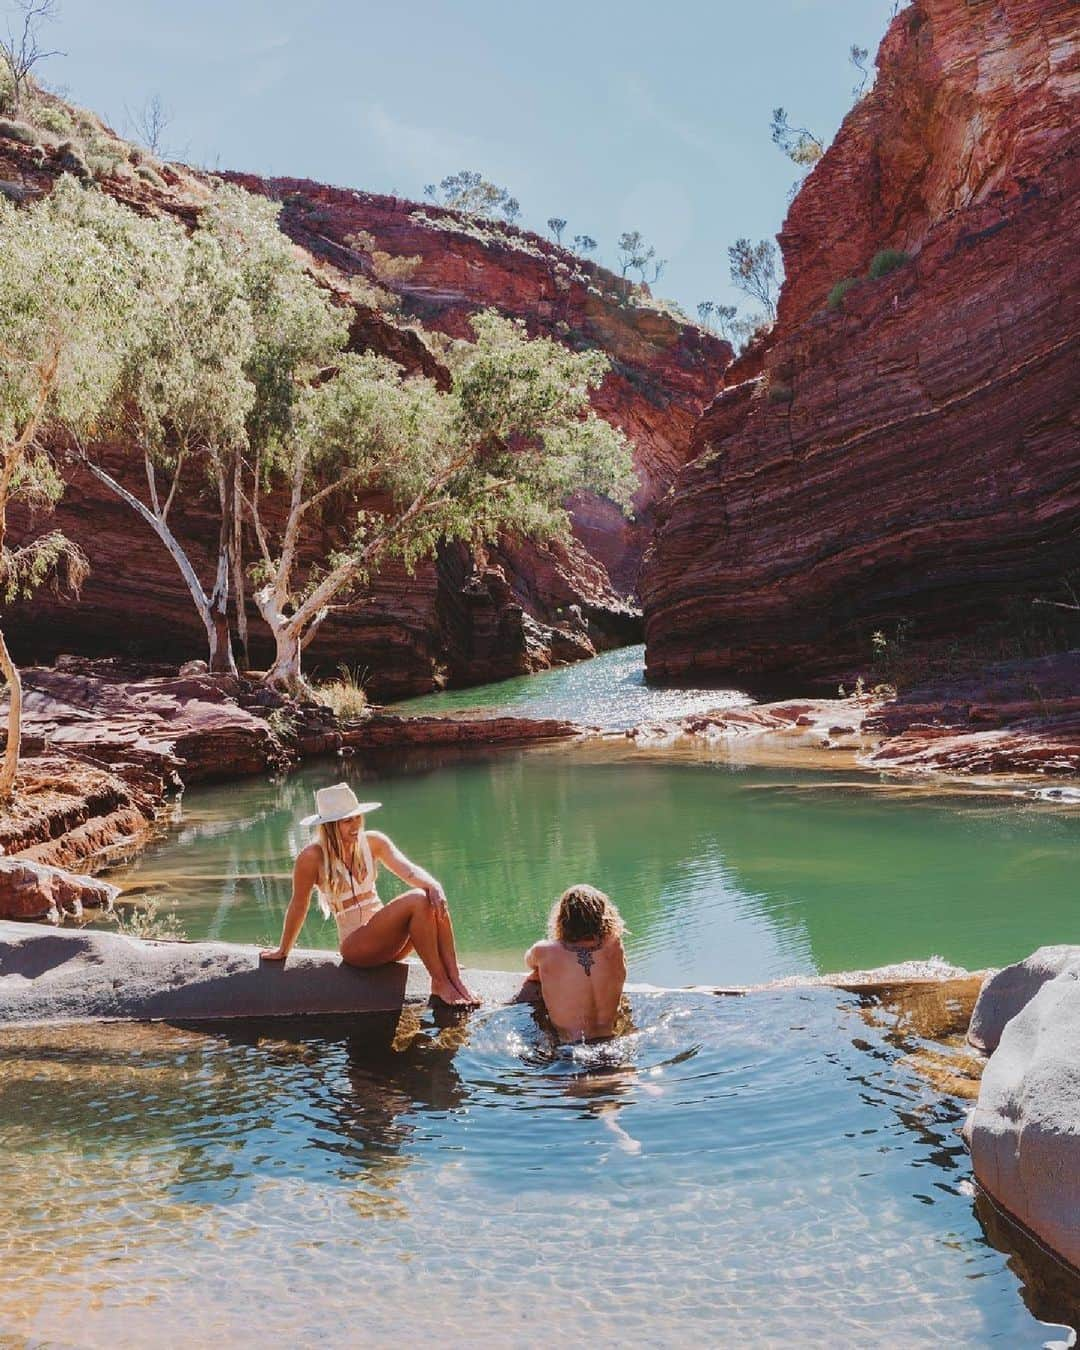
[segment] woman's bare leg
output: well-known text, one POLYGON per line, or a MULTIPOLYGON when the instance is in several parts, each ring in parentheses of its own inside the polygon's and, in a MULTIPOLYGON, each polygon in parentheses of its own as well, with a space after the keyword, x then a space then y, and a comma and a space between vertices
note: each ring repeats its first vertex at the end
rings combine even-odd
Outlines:
POLYGON ((347 937, 341 947, 342 956, 347 963, 362 967, 384 964, 398 958, 411 944, 430 975, 433 994, 449 1004, 461 1004, 467 1001, 448 972, 440 954, 438 920, 425 892, 414 890, 404 893, 388 903, 365 924, 347 937))
POLYGON ((449 909, 438 912, 438 941, 440 956, 449 977, 463 997, 472 1002, 479 1002, 464 981, 458 967, 455 938, 449 909))

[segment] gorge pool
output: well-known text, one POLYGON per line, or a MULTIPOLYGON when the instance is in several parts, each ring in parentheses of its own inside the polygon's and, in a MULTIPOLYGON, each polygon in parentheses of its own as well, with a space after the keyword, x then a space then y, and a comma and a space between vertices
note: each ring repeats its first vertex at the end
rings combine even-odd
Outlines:
MULTIPOLYGON (((7 1162, 0 1210, 11 1248, 0 1293, 0 1334, 20 1345, 381 1345, 405 1336, 453 1345, 531 1346, 540 1339, 597 1345, 1068 1345, 1077 1305, 1040 1292, 973 1192, 958 1128, 966 1108, 945 1079, 925 1076, 918 1020, 871 1000, 820 988, 782 988, 738 999, 658 989, 633 995, 633 1030, 610 1047, 554 1052, 528 1007, 486 1008, 462 1019, 409 1008, 398 1017, 201 1029, 132 1025, 5 1032, 0 1039, 0 1127, 7 1162)), ((171 831, 117 878, 133 893, 159 896, 191 937, 275 941, 313 787, 343 776, 386 803, 376 822, 447 884, 463 957, 474 966, 517 969, 555 894, 574 879, 608 888, 627 917, 630 979, 656 986, 749 983, 800 972, 863 968, 934 953, 972 969, 1075 936, 1075 875, 1080 813, 1019 798, 903 788, 870 774, 741 765, 718 751, 684 755, 600 743, 490 754, 389 756, 377 763, 316 764, 281 782, 251 781, 189 791, 171 831)), ((300 943, 329 948, 334 931, 313 912, 300 943)))

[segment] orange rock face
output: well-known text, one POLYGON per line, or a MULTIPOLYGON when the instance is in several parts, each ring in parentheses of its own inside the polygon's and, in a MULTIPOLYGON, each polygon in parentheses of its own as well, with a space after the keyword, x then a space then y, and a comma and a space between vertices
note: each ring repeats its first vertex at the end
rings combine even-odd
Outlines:
POLYGON ((1080 76, 1080 8, 1066 0, 1001 0, 994 4, 918 0, 895 18, 879 52, 877 85, 852 112, 794 202, 780 237, 787 278, 759 373, 741 361, 695 430, 696 459, 683 470, 662 509, 641 577, 649 677, 661 682, 751 680, 795 686, 869 661, 871 633, 905 624, 908 642, 972 632, 1041 596, 1064 599, 1061 580, 1080 565, 1080 415, 1077 398, 1080 267, 1076 121, 1080 76), (875 255, 890 248, 910 259, 876 280, 867 275, 875 255), (859 279, 838 303, 831 289, 847 276, 859 279))

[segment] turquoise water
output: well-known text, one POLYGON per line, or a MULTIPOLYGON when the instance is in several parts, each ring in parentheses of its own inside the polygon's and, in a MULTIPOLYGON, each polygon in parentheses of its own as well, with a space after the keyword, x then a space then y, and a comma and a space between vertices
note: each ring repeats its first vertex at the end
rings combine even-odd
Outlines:
MULTIPOLYGON (((522 952, 540 935, 551 901, 572 882, 587 881, 607 889, 625 914, 631 979, 667 986, 706 983, 753 983, 795 973, 865 968, 935 954, 972 969, 1017 959, 1043 943, 1077 941, 1076 860, 1080 855, 1080 811, 1019 799, 897 790, 869 775, 734 766, 728 762, 613 749, 602 746, 452 757, 397 756, 369 766, 314 765, 278 784, 258 779, 188 791, 180 824, 117 880, 173 904, 188 936, 275 942, 288 896, 292 859, 308 838, 297 819, 310 810, 314 788, 346 773, 362 796, 382 799, 385 808, 373 818, 410 856, 441 878, 449 892, 462 956, 474 966, 519 970, 522 952)), ((300 942, 332 948, 336 930, 313 909, 300 942)), ((385 899, 402 887, 386 873, 379 883, 385 899)))
MULTIPOLYGON (((658 990, 632 996, 632 1031, 609 1046, 557 1051, 528 1007, 485 1008, 461 1019, 409 1008, 397 1016, 205 1030, 129 1025, 7 1032, 0 1039, 0 1128, 6 1160, 0 1215, 12 1246, 0 1291, 0 1342, 34 1346, 377 1345, 428 1339, 446 1346, 534 1346, 539 1340, 598 1346, 1066 1346, 1080 1311, 1080 1294, 1036 1292, 1014 1235, 1002 1236, 974 1191, 957 1130, 963 1118, 957 1010, 934 1069, 912 1013, 825 989, 785 989, 736 998, 658 990)), ((366 763, 326 761, 280 782, 255 780, 189 791, 168 833, 118 878, 132 895, 156 895, 192 937, 276 941, 314 789, 343 775, 386 806, 373 820, 446 884, 465 961, 516 970, 556 894, 581 879, 607 888, 625 913, 631 979, 659 986, 741 983, 939 955, 969 968, 1012 960, 1042 943, 1075 940, 1079 811, 1028 799, 903 788, 870 774, 739 765, 720 748, 680 755, 611 742, 492 754, 396 754, 366 763)), ((613 660, 586 675, 617 709, 584 721, 643 720, 630 668, 613 660)), ((554 672, 528 710, 567 716, 572 671, 554 672)), ((334 929, 312 913, 300 941, 330 948, 334 929)))
POLYGON ((16 1346, 373 1346, 430 1341, 447 1347, 563 1344, 603 1346, 1038 1346, 1069 1337, 1041 1323, 1071 1315, 1023 1290, 1006 1257, 985 1240, 974 1211, 965 1156, 956 1134, 963 1106, 929 1087, 911 1066, 919 1044, 888 1009, 818 988, 733 998, 661 994, 634 997, 635 1031, 611 1047, 555 1052, 526 1007, 495 1008, 440 1025, 431 1011, 334 1025, 236 1026, 219 1035, 156 1025, 8 1031, 0 1039, 0 1125, 5 1155, 1 1212, 10 1247, 0 1288, 0 1340, 16 1346))
POLYGON ((724 706, 742 705, 752 700, 735 690, 699 689, 664 689, 647 686, 644 676, 644 645, 638 645, 606 652, 592 660, 474 688, 454 690, 419 697, 394 705, 394 711, 410 714, 456 714, 511 715, 570 720, 589 726, 620 730, 645 722, 669 719, 724 706))

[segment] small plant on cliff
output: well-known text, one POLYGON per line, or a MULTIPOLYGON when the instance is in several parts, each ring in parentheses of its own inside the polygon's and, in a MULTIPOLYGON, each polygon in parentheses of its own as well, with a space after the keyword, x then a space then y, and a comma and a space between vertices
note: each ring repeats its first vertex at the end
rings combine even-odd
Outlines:
POLYGON ((828 308, 833 311, 842 308, 844 299, 850 290, 858 284, 858 277, 846 277, 835 283, 828 293, 826 303, 828 308))
POLYGON ((587 234, 574 235, 573 241, 574 249, 580 255, 584 256, 595 251, 598 245, 596 240, 587 234))
POLYGON ((479 544, 503 534, 564 537, 570 527, 564 501, 583 488, 605 494, 627 509, 635 481, 626 437, 590 410, 587 393, 601 382, 609 364, 599 352, 574 353, 549 339, 527 340, 523 325, 486 311, 472 320, 477 342, 459 344, 450 354, 453 389, 444 395, 427 378, 408 378, 389 360, 370 353, 342 355, 331 376, 300 391, 294 421, 275 445, 268 464, 270 476, 284 478, 291 506, 281 522, 264 514, 255 495, 246 500, 262 557, 255 600, 276 641, 276 656, 266 679, 292 691, 302 687, 302 651, 327 616, 392 561, 411 570, 448 540, 479 544), (314 566, 302 562, 306 546, 321 549, 314 566), (328 525, 336 541, 327 547, 328 525))
POLYGON ((805 127, 797 127, 790 124, 787 112, 783 107, 778 107, 773 110, 770 128, 773 143, 777 145, 793 163, 803 168, 809 168, 824 155, 825 146, 815 134, 805 127))
POLYGON ((884 249, 875 254, 869 266, 868 275, 871 279, 879 279, 906 265, 910 260, 910 255, 903 251, 892 249, 884 249))
POLYGON ((628 271, 638 271, 642 284, 655 283, 662 274, 667 264, 667 259, 657 259, 655 247, 647 242, 640 232, 635 230, 622 233, 618 239, 619 259, 621 274, 624 278, 628 271))
POLYGON ((424 191, 428 198, 444 206, 470 214, 491 218, 502 217, 511 223, 520 215, 520 203, 508 190, 493 183, 475 171, 461 170, 457 174, 449 175, 438 184, 426 184, 424 191))
MULTIPOLYGON (((62 493, 62 480, 49 448, 59 438, 78 435, 95 424, 118 382, 138 311, 138 278, 125 253, 113 246, 125 210, 98 193, 85 191, 73 179, 63 176, 50 196, 22 211, 0 197, 0 596, 5 604, 31 593, 51 578, 76 590, 87 569, 84 553, 57 531, 12 545, 7 538, 8 507, 19 501, 32 508, 50 508, 62 493)), ((21 682, 0 632, 0 667, 9 691, 6 746, 0 776, 0 802, 11 797, 17 772, 21 726, 21 682)))
POLYGON ((562 233, 568 223, 566 219, 553 216, 547 220, 547 225, 558 244, 561 244, 562 233))
POLYGON ((734 285, 762 305, 769 321, 775 320, 778 290, 777 253, 775 245, 769 240, 761 240, 755 245, 746 237, 737 239, 728 249, 730 277, 734 285))
POLYGON ((697 306, 697 312, 704 327, 711 331, 716 331, 726 340, 733 342, 737 336, 734 329, 738 313, 736 306, 710 301, 702 301, 697 306))

